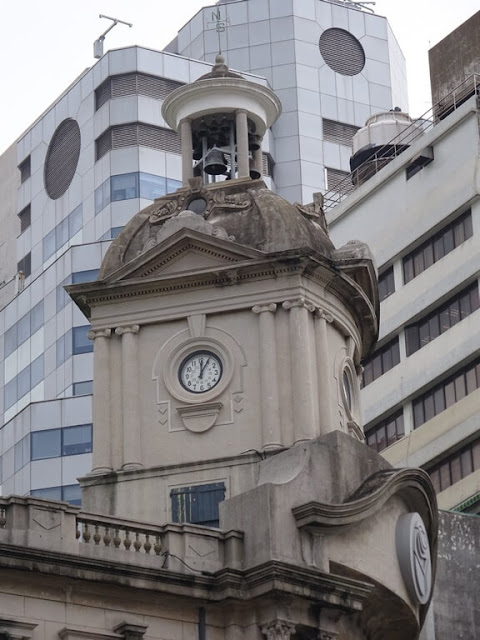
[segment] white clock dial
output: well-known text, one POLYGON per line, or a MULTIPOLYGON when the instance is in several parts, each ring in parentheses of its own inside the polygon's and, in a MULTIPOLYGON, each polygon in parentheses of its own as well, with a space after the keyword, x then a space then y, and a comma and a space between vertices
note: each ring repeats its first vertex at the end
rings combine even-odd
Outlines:
POLYGON ((202 350, 190 354, 181 363, 178 374, 180 382, 183 388, 193 393, 200 394, 211 390, 218 384, 222 376, 223 370, 222 363, 219 357, 210 351, 202 350))

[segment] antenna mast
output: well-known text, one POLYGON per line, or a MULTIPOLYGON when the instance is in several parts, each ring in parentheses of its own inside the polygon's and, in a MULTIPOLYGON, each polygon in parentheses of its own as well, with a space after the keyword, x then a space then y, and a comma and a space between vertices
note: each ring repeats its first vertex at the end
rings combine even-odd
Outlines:
POLYGON ((110 17, 99 13, 99 18, 104 18, 112 21, 112 23, 108 29, 102 33, 98 39, 94 43, 94 57, 98 59, 102 57, 104 52, 103 49, 103 44, 106 36, 118 23, 126 25, 131 28, 134 25, 116 18, 110 17))

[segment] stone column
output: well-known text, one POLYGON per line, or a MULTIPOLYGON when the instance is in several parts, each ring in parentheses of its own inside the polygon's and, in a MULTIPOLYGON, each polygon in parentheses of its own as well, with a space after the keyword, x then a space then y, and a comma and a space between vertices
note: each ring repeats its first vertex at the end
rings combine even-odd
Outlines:
POLYGON ((236 132, 237 156, 238 178, 249 177, 250 173, 249 168, 248 130, 247 113, 242 110, 236 111, 236 132))
POLYGON ((333 317, 328 313, 321 309, 316 309, 315 314, 315 330, 316 356, 318 387, 318 395, 320 426, 320 434, 323 435, 333 430, 334 428, 331 408, 332 404, 331 387, 331 376, 333 373, 330 366, 327 331, 327 323, 333 322, 333 317))
POLYGON ((182 154, 182 179, 184 188, 189 186, 189 179, 193 177, 193 145, 192 136, 191 119, 185 118, 180 125, 181 144, 182 154))
POLYGON ((139 428, 140 424, 140 411, 138 381, 138 353, 137 336, 139 329, 138 324, 124 327, 117 327, 114 332, 121 337, 122 341, 121 351, 122 355, 122 395, 123 417, 123 456, 122 469, 127 470, 141 467, 141 449, 139 428))
POLYGON ((262 449, 282 447, 281 438, 281 433, 277 371, 277 358, 274 314, 277 308, 276 304, 272 303, 267 305, 254 305, 252 311, 259 316, 259 342, 260 364, 261 406, 262 430, 262 449))
POLYGON ((293 406, 293 415, 295 427, 295 442, 309 440, 317 436, 315 423, 316 413, 316 381, 313 376, 314 370, 312 363, 312 345, 309 341, 310 332, 309 321, 309 314, 315 310, 314 306, 307 303, 303 297, 292 301, 285 301, 282 306, 286 310, 290 310, 289 322, 292 390, 293 406))
POLYGON ((261 630, 263 635, 266 637, 266 640, 290 640, 291 636, 295 634, 296 627, 293 623, 280 619, 276 619, 262 626, 261 630))
POLYGON ((87 333, 89 339, 94 341, 94 382, 93 405, 93 430, 92 473, 106 473, 112 470, 111 450, 110 445, 112 439, 111 426, 111 396, 110 381, 111 377, 110 364, 110 345, 111 329, 91 330, 87 333))
POLYGON ((253 154, 254 168, 259 172, 262 177, 263 175, 263 161, 262 144, 262 140, 259 136, 258 139, 258 143, 260 147, 260 148, 254 151, 253 154))

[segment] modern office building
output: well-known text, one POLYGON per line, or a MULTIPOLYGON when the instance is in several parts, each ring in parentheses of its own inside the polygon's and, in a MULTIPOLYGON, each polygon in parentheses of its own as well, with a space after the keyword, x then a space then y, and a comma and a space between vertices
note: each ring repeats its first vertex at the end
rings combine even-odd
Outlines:
POLYGON ((372 112, 398 105, 406 109, 405 63, 386 20, 349 3, 320 0, 244 0, 202 9, 181 31, 167 52, 132 47, 110 52, 79 77, 1 158, 1 219, 4 232, 0 253, 0 350, 1 482, 3 494, 32 494, 78 502, 81 497, 76 479, 91 469, 93 346, 87 336, 89 325, 64 292, 65 285, 94 279, 110 241, 135 213, 155 198, 178 188, 181 178, 180 138, 167 127, 160 113, 163 100, 173 90, 207 72, 218 48, 218 28, 224 22, 227 30, 220 33, 221 44, 231 68, 253 73, 260 84, 271 84, 282 101, 283 113, 263 141, 263 172, 268 186, 292 201, 311 202, 312 193, 333 185, 347 173, 353 135, 372 112))
POLYGON ((418 466, 428 471, 436 488, 440 507, 478 513, 480 509, 480 322, 479 281, 480 268, 479 81, 478 77, 468 77, 453 93, 441 96, 450 106, 446 113, 434 104, 431 122, 410 123, 404 114, 393 112, 372 118, 357 139, 370 139, 369 159, 350 176, 358 185, 351 194, 327 212, 330 234, 337 244, 347 237, 355 237, 368 243, 377 259, 381 302, 380 338, 375 351, 364 362, 362 399, 366 440, 396 466, 418 466), (384 131, 403 129, 393 141, 384 131))

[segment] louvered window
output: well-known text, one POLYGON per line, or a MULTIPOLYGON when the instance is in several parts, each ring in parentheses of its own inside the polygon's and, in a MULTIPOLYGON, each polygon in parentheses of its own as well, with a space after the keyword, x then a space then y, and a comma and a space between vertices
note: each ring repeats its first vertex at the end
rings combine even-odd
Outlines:
POLYGON ((336 143, 351 147, 353 137, 359 129, 358 127, 337 121, 327 119, 323 119, 323 137, 325 141, 333 142, 336 143))
POLYGON ((272 157, 267 153, 263 153, 262 155, 263 167, 263 175, 271 177, 273 177, 273 173, 274 163, 272 157))
POLYGON ((23 161, 18 167, 18 168, 20 172, 20 177, 21 183, 25 182, 31 175, 31 157, 27 156, 23 161))
POLYGON ((324 31, 321 36, 319 42, 320 53, 328 66, 336 72, 342 75, 351 76, 359 74, 362 70, 365 64, 365 53, 361 44, 351 33, 343 29, 337 28, 331 28, 324 31))
POLYGON ((31 206, 29 203, 18 215, 20 222, 20 233, 23 233, 31 224, 31 206))
POLYGON ((44 174, 45 189, 50 198, 56 200, 66 192, 72 181, 76 170, 80 154, 81 137, 79 125, 75 120, 68 118, 62 122, 56 130, 52 138, 48 149, 45 163, 44 174))
POLYGON ((142 73, 130 73, 110 77, 97 88, 95 92, 96 100, 96 109, 98 109, 110 99, 132 95, 142 95, 161 100, 165 99, 172 91, 183 85, 183 83, 142 73))
POLYGON ((96 159, 98 160, 109 151, 130 146, 139 145, 177 154, 181 154, 181 145, 179 136, 172 130, 142 123, 131 123, 112 127, 102 134, 96 141, 96 159))
POLYGON ((326 168, 327 190, 338 190, 342 193, 350 193, 354 188, 349 177, 350 175, 349 173, 338 169, 326 168))

